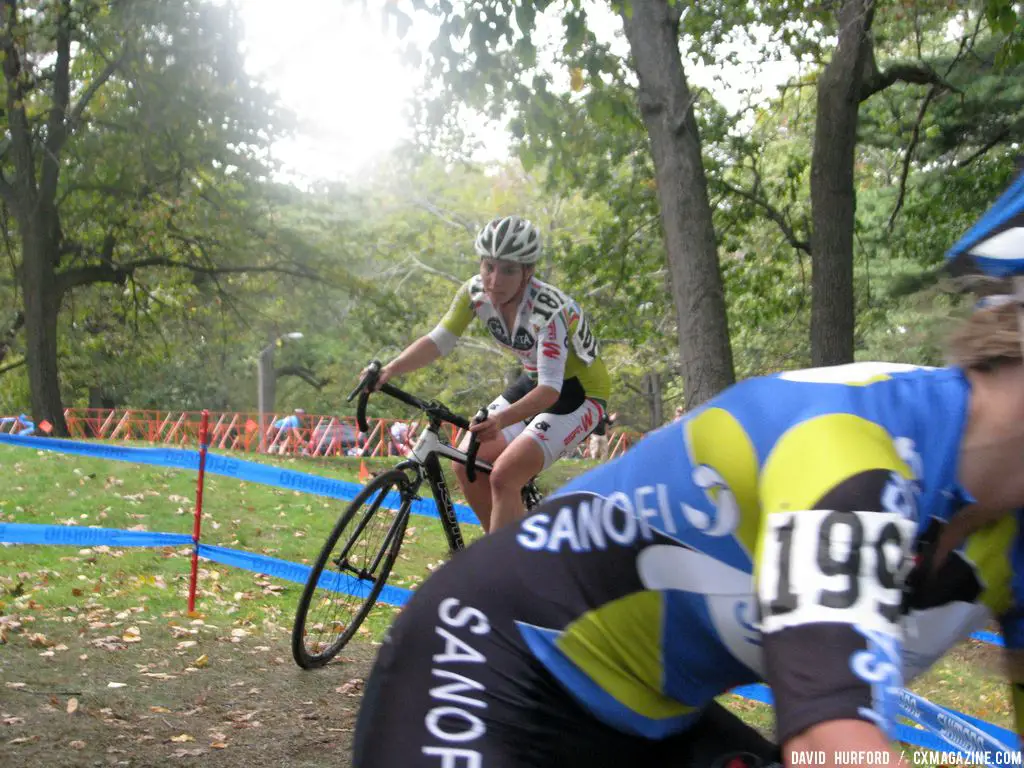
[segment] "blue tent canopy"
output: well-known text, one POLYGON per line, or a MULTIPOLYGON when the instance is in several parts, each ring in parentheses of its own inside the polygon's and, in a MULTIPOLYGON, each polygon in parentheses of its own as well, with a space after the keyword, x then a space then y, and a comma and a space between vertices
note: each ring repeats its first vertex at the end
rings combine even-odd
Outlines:
POLYGON ((958 263, 967 262, 985 274, 994 277, 1024 276, 1024 170, 1020 170, 1009 188, 981 218, 947 253, 947 260, 958 263))

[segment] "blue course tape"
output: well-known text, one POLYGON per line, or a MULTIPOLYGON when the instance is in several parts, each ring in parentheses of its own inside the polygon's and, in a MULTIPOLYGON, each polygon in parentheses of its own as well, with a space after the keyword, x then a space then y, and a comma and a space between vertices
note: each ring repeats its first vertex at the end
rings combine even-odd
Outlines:
POLYGON ((0 525, 0 542, 28 544, 90 546, 107 545, 114 547, 154 547, 187 545, 192 543, 191 535, 75 526, 4 523, 0 525))
POLYGON ((1019 738, 1010 731, 966 715, 939 706, 905 689, 900 696, 900 705, 905 716, 916 721, 937 736, 950 747, 962 753, 986 754, 995 760, 988 765, 1014 765, 1020 762, 1011 754, 1019 749, 1019 738), (1003 753, 1003 759, 996 757, 996 753, 1003 753))
POLYGON ((978 631, 973 633, 969 636, 973 639, 996 646, 1005 647, 1005 642, 1001 635, 995 633, 984 631, 978 631))
MULTIPOLYGON (((347 501, 351 501, 362 489, 361 485, 230 457, 208 451, 205 468, 206 473, 229 477, 259 484, 347 501)), ((141 448, 59 439, 0 434, 0 442, 18 446, 103 459, 198 471, 199 453, 191 450, 160 448, 141 448)), ((415 499, 411 506, 410 513, 439 518, 435 504, 427 499, 415 499)), ((463 524, 480 524, 469 506, 455 504, 456 519, 463 524)), ((399 495, 392 493, 385 497, 384 507, 398 509, 399 495)))
MULTIPOLYGON (((199 544, 199 553, 201 557, 227 565, 301 584, 305 584, 312 569, 308 566, 263 555, 223 547, 199 544)), ((369 582, 340 574, 332 572, 322 573, 317 585, 321 588, 359 597, 365 597, 372 586, 369 582)), ((408 602, 412 595, 410 590, 386 584, 378 597, 378 602, 400 606, 408 602)))
POLYGON ((179 449, 157 448, 140 448, 62 439, 0 434, 0 442, 22 447, 97 458, 184 469, 198 470, 198 452, 179 449))
MULTIPOLYGON (((952 711, 936 705, 917 695, 905 690, 901 692, 900 702, 902 713, 928 730, 913 728, 901 723, 896 726, 897 737, 901 742, 938 751, 953 749, 965 752, 1012 752, 1019 749, 1019 739, 1013 732, 962 713, 952 711)), ((734 688, 731 693, 771 706, 773 699, 770 689, 761 683, 734 688)), ((1000 764, 1008 765, 1021 764, 1011 760, 1010 754, 1000 764)))

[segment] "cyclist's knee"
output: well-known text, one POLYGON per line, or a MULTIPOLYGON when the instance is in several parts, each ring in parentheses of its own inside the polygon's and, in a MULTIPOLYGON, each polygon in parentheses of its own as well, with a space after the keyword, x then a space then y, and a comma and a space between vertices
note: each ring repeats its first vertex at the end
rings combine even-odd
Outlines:
POLYGON ((532 475, 524 475, 522 468, 511 462, 499 462, 495 466, 490 476, 492 493, 499 495, 505 493, 518 493, 532 475))

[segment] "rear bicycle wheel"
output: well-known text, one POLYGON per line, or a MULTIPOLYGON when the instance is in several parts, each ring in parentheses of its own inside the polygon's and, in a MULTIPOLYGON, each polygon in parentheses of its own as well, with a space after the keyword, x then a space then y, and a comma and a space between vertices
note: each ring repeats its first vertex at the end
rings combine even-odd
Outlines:
POLYGON ((372 609, 388 577, 399 552, 408 519, 411 496, 408 476, 402 470, 391 470, 378 476, 361 491, 341 515, 327 539, 311 571, 298 605, 292 632, 292 655, 299 667, 312 670, 325 665, 341 651, 354 635, 372 609), (398 492, 387 501, 398 510, 383 506, 386 497, 393 492, 398 492))

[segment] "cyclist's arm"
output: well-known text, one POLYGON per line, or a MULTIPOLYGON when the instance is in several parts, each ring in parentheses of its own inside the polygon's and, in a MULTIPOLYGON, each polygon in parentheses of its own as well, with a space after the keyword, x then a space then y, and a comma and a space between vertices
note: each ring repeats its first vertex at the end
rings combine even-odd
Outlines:
POLYGON ((473 278, 462 285, 456 293, 448 310, 438 324, 428 335, 437 348, 439 356, 448 355, 455 347, 459 337, 463 334, 474 316, 473 301, 471 294, 471 288, 473 278))
POLYGON ((554 404, 559 398, 559 391, 547 386, 539 384, 522 398, 492 417, 498 419, 500 427, 505 427, 531 418, 544 412, 554 404))
POLYGON ((412 343, 393 360, 387 364, 381 373, 381 382, 386 381, 392 377, 397 376, 417 370, 426 366, 441 356, 441 351, 429 335, 425 335, 412 343))
MULTIPOLYGON (((832 415, 805 422, 787 433, 766 460, 760 483, 762 507, 766 516, 757 550, 757 579, 767 680, 774 692, 778 738, 786 755, 793 749, 823 750, 827 756, 844 749, 890 749, 884 729, 892 726, 902 685, 900 615, 904 564, 910 556, 914 531, 912 495, 900 479, 909 472, 884 431, 853 416, 832 415)), ((893 752, 889 765, 899 765, 899 754, 893 752)))
POLYGON ((382 383, 392 377, 415 371, 428 365, 440 357, 449 354, 456 345, 458 338, 464 331, 473 317, 473 312, 470 293, 471 280, 463 284, 457 292, 446 314, 432 331, 411 344, 382 370, 380 379, 382 383))

